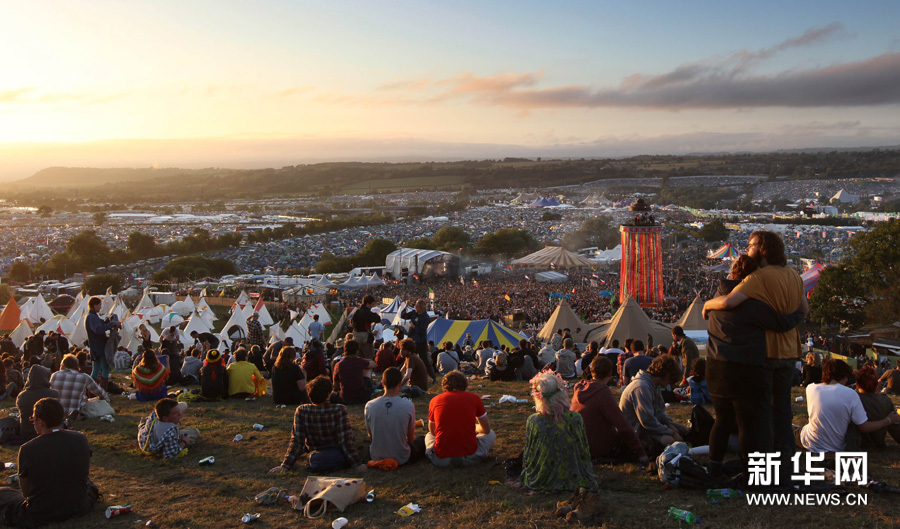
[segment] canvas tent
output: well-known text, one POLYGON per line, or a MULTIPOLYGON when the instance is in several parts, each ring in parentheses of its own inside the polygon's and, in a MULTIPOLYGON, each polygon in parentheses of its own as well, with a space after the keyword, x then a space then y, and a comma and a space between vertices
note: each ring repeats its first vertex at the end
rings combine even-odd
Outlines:
POLYGON ((552 246, 548 246, 543 249, 521 258, 512 261, 512 265, 527 266, 554 266, 563 268, 588 266, 593 266, 596 264, 584 257, 569 251, 562 247, 552 246))
POLYGON ((574 312, 566 301, 562 300, 538 334, 541 341, 545 342, 549 342, 557 331, 568 328, 575 343, 583 343, 587 333, 589 325, 581 320, 574 312))
POLYGON ((13 297, 10 297, 9 302, 0 314, 0 330, 11 330, 17 327, 22 318, 21 311, 18 305, 13 297))
POLYGON ((437 344, 449 341, 461 345, 465 339, 466 334, 471 334, 472 340, 476 343, 489 338, 495 346, 506 345, 511 348, 518 346, 518 341, 525 337, 506 327, 491 320, 451 320, 437 317, 428 327, 427 339, 437 344))
POLYGON ((509 203, 511 204, 531 204, 535 200, 540 198, 537 193, 521 193, 509 203))
POLYGON ((31 327, 26 319, 22 319, 20 323, 16 327, 10 336, 15 346, 20 349, 23 347, 25 340, 33 334, 31 327))
POLYGON ((848 192, 842 189, 829 199, 830 202, 836 202, 844 204, 848 204, 852 205, 856 204, 860 201, 860 197, 858 195, 854 195, 848 192))
POLYGON ((686 331, 708 331, 708 322, 702 316, 702 311, 704 303, 701 299, 699 295, 697 295, 681 318, 675 323, 676 326, 680 326, 686 331))
POLYGON ((417 275, 420 279, 447 278, 457 277, 459 273, 459 256, 446 252, 408 248, 400 248, 386 256, 384 273, 395 279, 401 279, 405 270, 409 276, 417 275))
POLYGON ((28 319, 31 324, 36 325, 49 320, 53 318, 54 314, 50 308, 44 300, 42 296, 39 295, 32 298, 26 303, 28 306, 27 310, 23 309, 22 312, 24 318, 28 319))
POLYGON ((648 333, 652 336, 654 346, 661 344, 668 347, 672 342, 671 330, 670 326, 650 319, 643 311, 633 298, 628 297, 625 302, 616 312, 611 320, 601 323, 587 334, 585 342, 606 340, 606 344, 610 344, 614 339, 623 344, 627 338, 640 339, 646 343, 648 333))
POLYGON ((736 259, 741 254, 729 243, 727 243, 722 246, 716 250, 710 251, 707 255, 708 258, 717 259, 736 259))

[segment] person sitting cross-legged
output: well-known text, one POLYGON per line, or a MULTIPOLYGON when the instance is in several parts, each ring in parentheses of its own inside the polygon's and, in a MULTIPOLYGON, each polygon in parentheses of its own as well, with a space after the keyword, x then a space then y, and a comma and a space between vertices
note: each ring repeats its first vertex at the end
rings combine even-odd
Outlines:
POLYGON ((52 374, 50 380, 51 388, 58 391, 61 403, 65 409, 67 416, 76 416, 87 402, 87 392, 95 393, 109 402, 109 395, 90 376, 79 371, 79 362, 76 356, 72 354, 67 354, 63 358, 60 370, 52 374))
POLYGON ((20 447, 18 457, 19 490, 8 487, 0 488, 0 516, 8 526, 29 528, 54 522, 60 522, 89 513, 99 497, 98 490, 89 480, 91 450, 86 435, 72 430, 61 429, 66 413, 59 400, 52 398, 42 398, 35 403, 33 420, 34 428, 38 436, 20 447))
POLYGON ((365 421, 367 432, 371 439, 369 451, 372 460, 395 459, 400 466, 420 459, 424 453, 424 436, 415 437, 415 408, 411 400, 399 396, 403 375, 397 367, 390 367, 384 372, 382 383, 385 389, 384 395, 368 402, 365 407, 365 421))
POLYGON ((530 380, 530 384, 537 412, 528 418, 526 424, 526 434, 521 481, 526 488, 537 490, 558 490, 573 491, 581 487, 594 490, 599 487, 593 471, 590 451, 582 415, 569 409, 570 404, 566 389, 566 384, 560 375, 543 371, 530 380))
POLYGON ((492 430, 481 398, 473 393, 466 391, 468 382, 466 377, 461 371, 452 371, 443 377, 441 384, 444 392, 431 400, 429 404, 429 431, 425 438, 426 456, 436 466, 442 467, 457 466, 474 466, 486 458, 496 439, 496 433, 492 430))
POLYGON ((356 448, 347 410, 343 404, 333 404, 329 402, 333 387, 331 380, 324 376, 319 376, 307 384, 306 388, 311 403, 298 406, 295 412, 291 436, 287 451, 281 464, 271 469, 269 474, 278 474, 292 468, 302 452, 309 452, 309 469, 316 472, 332 470, 352 466, 362 472, 368 468, 360 459, 356 448))

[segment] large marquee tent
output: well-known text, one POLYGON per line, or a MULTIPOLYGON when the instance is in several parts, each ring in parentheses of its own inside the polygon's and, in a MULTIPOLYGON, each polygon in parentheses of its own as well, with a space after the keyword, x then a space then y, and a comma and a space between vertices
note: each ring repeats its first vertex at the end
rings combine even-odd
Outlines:
POLYGON ((595 266, 596 263, 578 254, 568 251, 564 247, 548 246, 543 249, 521 258, 512 261, 512 265, 527 266, 541 266, 566 268, 588 266, 586 267, 595 266))
POLYGON ((427 339, 437 344, 442 344, 448 341, 461 345, 465 340, 466 334, 470 334, 474 344, 486 339, 491 339, 494 346, 505 345, 510 348, 517 347, 519 340, 526 337, 508 328, 489 319, 479 320, 451 320, 437 317, 428 327, 427 339))

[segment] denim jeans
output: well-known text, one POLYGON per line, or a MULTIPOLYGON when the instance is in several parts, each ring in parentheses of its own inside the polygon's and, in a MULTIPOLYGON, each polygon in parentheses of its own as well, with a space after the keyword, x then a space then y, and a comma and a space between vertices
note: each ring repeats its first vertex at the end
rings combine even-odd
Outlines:
MULTIPOLYGON (((796 362, 796 358, 780 359, 767 358, 765 362, 763 380, 763 397, 765 401, 761 415, 760 427, 760 445, 764 452, 780 452, 781 470, 782 476, 790 472, 791 457, 795 451, 795 443, 792 425, 792 419, 791 388, 793 380, 796 362)), ((782 485, 786 484, 782 478, 782 485)))

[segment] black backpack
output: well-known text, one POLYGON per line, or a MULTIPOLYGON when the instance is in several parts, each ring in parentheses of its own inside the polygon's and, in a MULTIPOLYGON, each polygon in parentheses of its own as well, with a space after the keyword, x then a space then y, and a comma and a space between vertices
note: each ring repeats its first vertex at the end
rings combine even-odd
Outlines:
POLYGON ((698 404, 693 407, 690 420, 690 429, 685 440, 692 446, 699 446, 708 445, 712 428, 715 421, 712 415, 703 406, 698 404))

